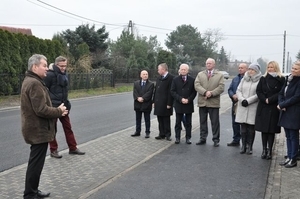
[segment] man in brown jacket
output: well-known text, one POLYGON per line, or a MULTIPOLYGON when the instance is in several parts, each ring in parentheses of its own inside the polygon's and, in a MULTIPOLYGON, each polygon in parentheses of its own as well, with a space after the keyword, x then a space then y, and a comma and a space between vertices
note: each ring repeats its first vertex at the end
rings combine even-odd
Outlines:
POLYGON ((67 114, 69 112, 63 104, 56 108, 53 107, 46 87, 43 81, 43 79, 46 75, 48 69, 47 64, 47 60, 45 56, 37 54, 35 54, 28 59, 28 71, 26 71, 25 78, 22 84, 21 95, 21 110, 22 132, 25 142, 31 145, 30 150, 30 154, 26 173, 24 199, 36 199, 50 196, 50 193, 44 193, 38 190, 40 177, 44 164, 49 141, 53 141, 55 134, 55 119, 67 114))
POLYGON ((195 80, 195 89, 198 93, 198 102, 200 121, 200 140, 195 145, 201 145, 205 144, 208 134, 208 128, 207 121, 208 113, 210 118, 211 122, 214 146, 217 147, 219 146, 220 136, 220 123, 219 119, 220 97, 221 93, 223 93, 224 89, 224 80, 223 76, 215 67, 215 60, 209 57, 206 61, 206 70, 199 72, 195 80))

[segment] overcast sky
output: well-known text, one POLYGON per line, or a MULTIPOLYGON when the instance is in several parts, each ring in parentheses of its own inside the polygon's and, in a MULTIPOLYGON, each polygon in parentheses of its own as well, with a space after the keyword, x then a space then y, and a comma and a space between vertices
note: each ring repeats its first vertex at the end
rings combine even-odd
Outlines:
POLYGON ((300 0, 294 0, 186 0, 102 0, 45 0, 41 1, 33 0, 1 0, 0 13, 0 26, 8 26, 26 28, 30 28, 35 36, 44 39, 51 39, 54 33, 60 32, 69 29, 73 30, 80 25, 88 23, 95 24, 97 29, 101 27, 104 23, 111 39, 116 40, 120 34, 124 27, 128 25, 129 20, 133 21, 135 29, 143 36, 157 35, 163 47, 167 34, 176 29, 177 26, 184 24, 189 24, 203 32, 208 29, 219 29, 225 34, 225 40, 219 43, 219 48, 223 45, 227 53, 231 55, 231 60, 237 59, 247 61, 254 61, 260 57, 270 60, 278 61, 282 66, 283 58, 283 34, 286 29, 287 34, 286 43, 286 56, 288 51, 293 61, 300 48, 300 30, 299 26, 300 12, 300 0), (59 8, 88 19, 79 18, 53 8, 51 6, 59 8), (259 36, 248 36, 250 35, 261 35, 259 36))

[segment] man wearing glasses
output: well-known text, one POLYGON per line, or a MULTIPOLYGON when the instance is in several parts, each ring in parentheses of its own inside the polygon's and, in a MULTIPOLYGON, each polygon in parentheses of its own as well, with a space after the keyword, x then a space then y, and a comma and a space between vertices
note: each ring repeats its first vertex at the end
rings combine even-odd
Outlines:
MULTIPOLYGON (((53 64, 52 69, 47 72, 47 76, 44 80, 47 87, 48 87, 51 100, 54 107, 58 107, 62 102, 70 112, 71 105, 68 99, 68 78, 66 72, 67 64, 67 60, 64 56, 60 56, 55 59, 55 63, 53 64)), ((77 143, 74 134, 72 130, 70 119, 68 114, 59 118, 59 119, 62 124, 69 149, 69 154, 76 155, 83 155, 86 153, 81 151, 77 148, 77 143)), ((62 154, 61 156, 57 151, 58 145, 55 137, 54 140, 50 142, 50 156, 56 158, 62 158, 62 154)))

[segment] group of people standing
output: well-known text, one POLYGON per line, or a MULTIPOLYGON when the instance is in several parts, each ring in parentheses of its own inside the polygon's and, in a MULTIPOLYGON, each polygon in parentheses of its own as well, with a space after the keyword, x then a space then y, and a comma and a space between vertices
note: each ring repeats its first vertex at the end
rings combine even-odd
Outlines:
POLYGON ((179 70, 179 75, 175 77, 168 72, 168 67, 166 63, 158 64, 158 72, 160 76, 157 79, 154 87, 154 83, 148 80, 148 75, 147 71, 141 71, 141 80, 139 80, 134 83, 133 95, 134 99, 134 109, 136 113, 136 131, 130 136, 140 136, 141 132, 141 115, 144 114, 146 129, 146 138, 149 138, 150 130, 150 114, 153 107, 154 107, 154 113, 157 117, 159 130, 159 135, 154 138, 160 140, 165 139, 171 142, 171 126, 170 117, 173 113, 173 106, 176 114, 175 131, 175 144, 179 144, 180 142, 182 126, 181 124, 184 119, 184 126, 186 131, 185 140, 186 144, 191 144, 192 114, 194 111, 194 99, 198 92, 198 101, 200 120, 200 140, 195 144, 200 145, 205 144, 208 134, 208 129, 207 120, 209 115, 212 124, 213 142, 215 147, 219 147, 220 135, 220 123, 219 119, 220 97, 221 94, 224 90, 224 80, 223 76, 215 67, 215 60, 209 57, 206 61, 206 70, 200 72, 195 79, 189 75, 189 68, 188 64, 181 64, 179 70), (147 73, 146 78, 142 74, 147 73), (143 82, 147 85, 149 85, 144 87, 143 82))
POLYGON ((46 155, 49 143, 50 149, 50 156, 54 158, 62 158, 62 155, 57 152, 58 146, 56 139, 57 125, 58 118, 62 124, 68 146, 70 155, 83 155, 86 153, 77 149, 77 144, 71 125, 69 115, 71 108, 71 104, 68 98, 68 79, 66 71, 67 65, 67 59, 62 56, 57 57, 54 63, 49 71, 47 59, 44 55, 34 54, 28 59, 28 70, 26 71, 24 80, 22 84, 21 95, 21 110, 22 132, 25 142, 31 145, 29 158, 25 181, 25 188, 23 196, 24 199, 37 199, 51 196, 49 192, 43 192, 38 189, 41 173, 43 169, 46 155))
POLYGON ((242 141, 241 154, 245 153, 252 154, 252 148, 256 131, 261 131, 262 149, 261 159, 272 159, 272 154, 275 137, 275 134, 281 132, 281 127, 285 129, 287 148, 287 154, 286 158, 280 165, 290 168, 297 166, 297 158, 299 146, 299 139, 300 119, 299 115, 300 95, 299 81, 300 77, 300 62, 298 61, 293 65, 290 76, 284 77, 280 70, 279 63, 272 61, 267 64, 266 72, 262 76, 259 64, 252 64, 248 67, 244 63, 239 65, 239 74, 233 79, 229 88, 228 93, 233 102, 232 107, 232 115, 233 141, 227 144, 229 146, 240 146, 240 138, 242 141))
MULTIPOLYGON (((280 165, 290 168, 297 166, 297 158, 299 146, 300 112, 300 62, 298 61, 293 65, 290 75, 285 77, 280 70, 279 63, 272 61, 267 64, 267 68, 265 74, 261 73, 260 65, 257 63, 253 63, 248 66, 245 62, 239 65, 239 74, 233 78, 228 90, 228 94, 232 101, 232 118, 233 140, 226 146, 240 146, 241 140, 241 154, 252 154, 256 131, 261 132, 262 150, 261 159, 272 159, 272 154, 275 137, 276 134, 281 132, 281 127, 285 129, 287 148, 287 154, 286 158, 280 165)), ((208 129, 207 120, 209 115, 212 128, 212 140, 215 147, 219 147, 220 135, 220 122, 219 118, 220 96, 224 89, 224 80, 223 76, 215 67, 215 60, 209 57, 206 61, 206 69, 198 73, 195 79, 189 75, 189 66, 185 64, 180 65, 179 75, 176 77, 168 73, 168 66, 164 63, 158 65, 158 72, 160 76, 156 79, 156 84, 148 80, 148 75, 147 71, 141 71, 141 80, 134 82, 134 108, 136 112, 136 132, 131 136, 140 136, 141 130, 141 116, 144 111, 144 114, 146 127, 146 138, 149 138, 150 130, 150 114, 153 107, 154 113, 157 117, 159 128, 159 135, 154 138, 159 140, 164 139, 171 141, 171 134, 170 117, 173 113, 173 106, 176 114, 175 131, 175 144, 179 144, 180 140, 182 127, 181 122, 185 118, 186 138, 186 143, 191 145, 192 114, 194 111, 194 105, 193 101, 198 92, 198 101, 200 124, 200 138, 196 145, 201 145, 206 144, 208 133, 208 129), (145 81, 149 86, 143 90, 142 81, 145 81), (147 78, 142 78, 142 73, 147 73, 147 78), (144 110, 144 103, 147 102, 147 111, 144 110)))

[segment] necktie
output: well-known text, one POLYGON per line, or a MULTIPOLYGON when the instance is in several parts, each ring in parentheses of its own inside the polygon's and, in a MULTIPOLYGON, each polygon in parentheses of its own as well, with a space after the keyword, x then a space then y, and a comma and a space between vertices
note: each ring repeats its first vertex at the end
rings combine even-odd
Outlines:
POLYGON ((208 80, 211 76, 211 71, 208 71, 208 80))
POLYGON ((186 81, 186 76, 182 76, 183 83, 184 82, 186 81))
POLYGON ((145 85, 145 81, 142 81, 142 87, 146 86, 145 85))

